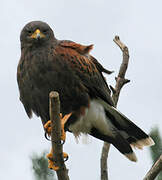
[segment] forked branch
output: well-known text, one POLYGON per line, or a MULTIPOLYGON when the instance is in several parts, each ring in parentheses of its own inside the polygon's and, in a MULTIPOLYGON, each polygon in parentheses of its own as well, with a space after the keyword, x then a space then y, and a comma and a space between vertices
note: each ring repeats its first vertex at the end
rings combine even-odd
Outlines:
MULTIPOLYGON (((119 36, 115 36, 114 40, 113 41, 118 45, 121 50, 123 54, 123 58, 119 71, 118 76, 115 78, 116 82, 115 88, 114 89, 111 85, 110 87, 112 91, 112 97, 114 101, 116 107, 118 102, 120 92, 122 88, 126 83, 130 82, 130 80, 126 79, 125 80, 125 76, 129 61, 129 52, 127 46, 123 43, 120 40, 119 36)), ((110 146, 111 145, 107 143, 105 141, 102 149, 101 160, 101 180, 108 180, 108 175, 107 160, 110 146)))

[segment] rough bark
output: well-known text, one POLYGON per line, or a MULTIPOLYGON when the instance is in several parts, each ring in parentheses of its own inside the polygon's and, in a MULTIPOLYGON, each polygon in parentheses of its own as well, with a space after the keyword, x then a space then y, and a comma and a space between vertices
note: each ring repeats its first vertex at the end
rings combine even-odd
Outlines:
MULTIPOLYGON (((111 85, 110 87, 112 91, 112 97, 114 101, 116 107, 118 102, 120 93, 122 88, 126 83, 130 82, 130 80, 126 79, 125 78, 126 71, 128 66, 129 58, 129 52, 127 46, 121 42, 119 36, 115 36, 114 40, 113 41, 118 45, 121 50, 123 54, 123 58, 119 71, 118 76, 115 78, 116 82, 115 88, 114 89, 111 85)), ((107 162, 108 154, 110 146, 111 145, 107 143, 105 141, 102 149, 101 158, 101 180, 108 180, 108 173, 107 162)))
POLYGON ((100 159, 101 163, 101 180, 108 180, 108 173, 107 169, 108 169, 107 165, 108 151, 109 153, 110 144, 105 142, 104 142, 101 155, 101 161, 100 159))
POLYGON ((154 164, 151 168, 146 175, 143 180, 154 180, 157 176, 162 170, 162 154, 159 158, 154 164))
POLYGON ((53 155, 53 159, 55 163, 55 165, 59 167, 59 168, 56 172, 58 179, 59 180, 69 180, 68 171, 65 165, 63 155, 63 146, 61 143, 61 129, 60 112, 60 104, 59 95, 57 92, 52 91, 49 95, 49 107, 50 111, 49 109, 52 130, 51 134, 52 150, 54 152, 53 155))

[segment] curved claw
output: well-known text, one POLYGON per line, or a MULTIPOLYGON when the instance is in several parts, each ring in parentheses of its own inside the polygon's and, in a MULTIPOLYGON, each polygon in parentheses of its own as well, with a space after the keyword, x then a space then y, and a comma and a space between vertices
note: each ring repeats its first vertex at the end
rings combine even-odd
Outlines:
POLYGON ((66 140, 61 140, 61 145, 64 145, 65 141, 66 140))
POLYGON ((69 157, 67 153, 63 152, 63 156, 64 162, 68 160, 69 157))
POLYGON ((64 162, 66 162, 69 158, 69 156, 68 156, 64 158, 64 162))
POLYGON ((47 132, 46 131, 44 135, 45 137, 48 141, 52 141, 51 140, 49 137, 47 132))
MULTIPOLYGON (((48 141, 52 141, 49 137, 47 132, 46 131, 44 135, 45 137, 48 141)), ((61 145, 64 145, 65 141, 66 140, 61 140, 61 142, 57 144, 61 145)))

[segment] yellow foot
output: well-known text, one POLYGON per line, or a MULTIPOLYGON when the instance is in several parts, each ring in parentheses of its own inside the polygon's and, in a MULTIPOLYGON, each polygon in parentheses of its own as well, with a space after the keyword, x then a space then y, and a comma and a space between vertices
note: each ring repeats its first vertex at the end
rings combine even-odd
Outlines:
MULTIPOLYGON (((48 168, 52 169, 56 171, 59 170, 59 166, 56 166, 54 163, 53 158, 52 149, 51 151, 48 155, 47 153, 48 163, 48 168)), ((65 160, 65 162, 68 158, 68 154, 64 152, 63 153, 63 157, 65 160)))
POLYGON ((53 169, 55 171, 59 170, 59 167, 54 165, 54 162, 52 160, 48 160, 48 168, 53 169))
MULTIPOLYGON (((61 126, 61 140, 65 142, 66 136, 66 134, 64 130, 64 125, 71 115, 72 113, 65 115, 62 119, 62 115, 60 112, 61 126)), ((44 128, 49 137, 51 136, 51 120, 49 120, 44 126, 44 128)))
POLYGON ((68 159, 68 154, 64 152, 63 153, 64 162, 65 161, 69 160, 68 159))
POLYGON ((60 117, 61 117, 61 141, 62 139, 64 143, 65 142, 66 136, 66 134, 64 130, 64 126, 66 122, 72 114, 73 113, 70 113, 66 115, 62 118, 62 113, 60 117))
POLYGON ((46 132, 48 135, 49 137, 51 134, 51 120, 47 121, 47 122, 44 126, 44 128, 46 132))
POLYGON ((52 169, 56 171, 60 168, 59 167, 54 165, 53 156, 54 155, 50 152, 51 153, 47 154, 48 162, 48 168, 52 169))

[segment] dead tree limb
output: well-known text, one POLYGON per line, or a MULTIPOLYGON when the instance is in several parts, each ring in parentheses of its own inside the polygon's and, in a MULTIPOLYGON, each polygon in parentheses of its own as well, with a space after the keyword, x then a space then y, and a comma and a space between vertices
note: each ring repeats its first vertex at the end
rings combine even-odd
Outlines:
POLYGON ((59 95, 57 92, 53 91, 49 93, 49 109, 51 124, 51 129, 52 127, 51 134, 51 139, 52 145, 53 159, 55 163, 55 165, 59 167, 59 168, 56 172, 58 179, 59 180, 69 180, 68 174, 68 170, 67 170, 64 162, 63 153, 63 146, 61 143, 61 129, 60 112, 60 104, 59 95))
POLYGON ((162 154, 159 158, 153 165, 146 175, 143 180, 154 180, 157 176, 162 170, 162 154))
POLYGON ((109 143, 104 142, 102 149, 101 157, 100 161, 101 165, 101 180, 108 180, 108 171, 107 162, 108 156, 110 145, 109 143))
MULTIPOLYGON (((121 42, 119 36, 115 36, 114 40, 113 41, 118 45, 121 50, 123 54, 123 58, 122 63, 119 70, 118 76, 115 78, 116 82, 115 88, 114 89, 111 85, 110 87, 112 91, 112 97, 114 101, 116 107, 118 102, 120 92, 122 88, 126 83, 130 82, 130 80, 126 79, 125 80, 125 76, 129 61, 129 52, 127 46, 121 42)), ((105 141, 102 149, 101 160, 101 180, 108 180, 108 173, 107 162, 108 154, 110 146, 111 145, 107 143, 105 141)))

